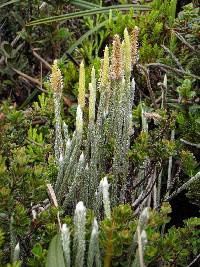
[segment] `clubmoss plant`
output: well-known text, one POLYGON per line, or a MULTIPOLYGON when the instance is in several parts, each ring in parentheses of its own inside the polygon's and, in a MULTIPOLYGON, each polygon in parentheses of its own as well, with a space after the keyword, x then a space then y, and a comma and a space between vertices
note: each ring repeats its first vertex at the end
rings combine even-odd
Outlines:
POLYGON ((65 223, 64 225, 63 223, 61 232, 62 246, 64 255, 66 264, 68 266, 70 266, 70 260, 71 262, 70 255, 70 234, 69 229, 65 223))
POLYGON ((78 103, 80 105, 81 109, 84 109, 85 105, 85 71, 84 62, 82 61, 80 65, 79 80, 79 88, 78 103))
MULTIPOLYGON (((171 219, 167 216, 171 212, 171 208, 168 203, 164 203, 161 207, 160 211, 152 210, 146 207, 141 213, 138 220, 134 218, 132 208, 127 204, 114 207, 110 219, 106 218, 102 221, 97 222, 96 217, 91 217, 91 211, 87 210, 87 215, 85 218, 86 210, 82 202, 79 202, 76 208, 73 225, 69 225, 68 230, 63 225, 61 235, 57 234, 52 240, 48 252, 48 258, 53 260, 57 258, 57 262, 63 262, 64 267, 76 266, 78 260, 81 267, 83 261, 85 266, 89 267, 98 266, 96 267, 105 266, 109 267, 117 265, 130 267, 156 266, 159 261, 164 266, 170 266, 169 258, 175 257, 175 263, 179 266, 186 266, 192 252, 195 259, 198 255, 199 237, 198 239, 200 220, 197 218, 192 218, 186 221, 184 228, 171 227, 166 233, 162 231, 162 225, 166 224, 171 219), (71 255, 71 261, 69 265, 64 260, 65 254, 64 247, 69 247, 69 236, 62 239, 62 235, 67 233, 69 229, 74 249, 67 253, 69 259, 71 255), (87 216, 87 224, 84 223, 87 216), (55 237, 57 241, 55 244, 55 237)), ((56 262, 47 261, 47 267, 54 267, 56 262)))
MULTIPOLYGON (((124 201, 129 170, 128 151, 130 147, 130 143, 132 108, 135 86, 134 78, 131 82, 132 59, 134 46, 134 58, 137 54, 137 29, 135 29, 135 35, 131 37, 133 44, 126 28, 124 34, 124 40, 122 43, 118 34, 114 38, 111 59, 110 58, 108 46, 104 50, 104 58, 102 62, 100 80, 97 84, 94 69, 92 67, 91 78, 89 85, 89 120, 86 126, 87 135, 85 140, 83 117, 86 118, 83 113, 85 110, 85 78, 84 63, 81 61, 80 69, 78 103, 76 119, 76 129, 71 140, 69 136, 66 124, 61 120, 60 111, 60 106, 62 87, 62 78, 58 69, 57 62, 55 60, 52 70, 51 86, 54 90, 55 116, 56 124, 55 151, 58 164, 58 176, 55 185, 55 190, 59 204, 66 210, 70 202, 74 202, 79 194, 79 200, 83 200, 90 207, 94 207, 95 192, 97 191, 100 181, 104 175, 109 174, 113 175, 111 186, 111 193, 112 205, 118 204, 119 200, 124 201), (83 151, 85 157, 84 161, 78 159, 83 151), (96 91, 99 91, 99 100, 97 104, 96 91), (83 188, 82 193, 77 191, 79 186, 83 188), (86 180, 89 187, 85 186, 86 180), (108 146, 112 149, 109 151, 108 146)), ((110 216, 107 208, 106 216, 110 216)))
POLYGON ((95 266, 100 267, 101 267, 101 259, 99 246, 99 242, 98 238, 99 232, 98 234, 99 229, 98 224, 96 219, 94 218, 92 230, 90 240, 88 251, 88 255, 87 264, 88 267, 93 267, 95 262, 95 266))
POLYGON ((82 202, 80 201, 76 206, 76 208, 74 218, 75 234, 74 238, 73 249, 75 257, 75 267, 82 267, 84 264, 85 245, 85 233, 86 215, 86 209, 82 202))
POLYGON ((19 241, 15 247, 13 257, 13 263, 14 263, 19 260, 20 250, 20 248, 19 241))
POLYGON ((100 185, 100 189, 103 195, 103 201, 104 207, 105 217, 109 219, 111 218, 110 200, 109 197, 109 185, 107 179, 107 177, 105 177, 101 180, 100 185))
POLYGON ((146 229, 145 229, 147 225, 149 218, 149 210, 146 206, 146 208, 144 208, 140 215, 136 231, 134 237, 132 248, 133 250, 137 247, 136 251, 135 252, 135 258, 132 264, 132 267, 139 266, 145 266, 144 259, 144 254, 145 246, 147 242, 147 238, 146 229))
POLYGON ((52 66, 52 72, 50 80, 50 84, 53 91, 54 104, 55 114, 55 121, 56 119, 55 128, 55 155, 57 163, 62 163, 64 154, 63 147, 62 127, 61 112, 61 101, 63 85, 63 80, 61 72, 58 66, 58 64, 57 60, 54 60, 54 62, 52 66))

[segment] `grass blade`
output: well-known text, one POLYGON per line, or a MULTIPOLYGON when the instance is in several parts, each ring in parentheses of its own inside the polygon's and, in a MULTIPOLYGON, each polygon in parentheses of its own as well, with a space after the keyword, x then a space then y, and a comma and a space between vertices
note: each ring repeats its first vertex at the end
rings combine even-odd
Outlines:
POLYGON ((2 8, 9 5, 20 1, 18 0, 13 0, 9 1, 5 3, 0 5, 0 8, 2 8))
POLYGON ((87 9, 99 8, 100 6, 93 3, 87 2, 89 1, 79 0, 73 0, 69 3, 72 4, 80 8, 87 9))
MULTIPOLYGON (((71 54, 82 42, 95 32, 99 30, 101 28, 105 26, 109 21, 109 19, 107 19, 90 30, 88 31, 79 38, 67 51, 67 53, 71 54)), ((112 19, 113 21, 117 20, 117 17, 113 17, 112 19)))
POLYGON ((66 51, 70 54, 86 39, 95 32, 97 31, 108 23, 108 20, 107 20, 103 21, 103 22, 99 24, 95 27, 88 31, 79 38, 79 39, 66 51))
POLYGON ((132 8, 136 11, 146 11, 150 10, 150 7, 144 5, 128 4, 126 5, 112 5, 114 6, 96 8, 91 10, 80 11, 72 13, 65 14, 57 16, 49 17, 38 20, 33 21, 27 24, 26 26, 32 26, 50 23, 60 21, 65 21, 74 18, 93 15, 98 14, 105 13, 109 13, 110 9, 113 10, 118 10, 123 11, 130 10, 130 8, 132 8))

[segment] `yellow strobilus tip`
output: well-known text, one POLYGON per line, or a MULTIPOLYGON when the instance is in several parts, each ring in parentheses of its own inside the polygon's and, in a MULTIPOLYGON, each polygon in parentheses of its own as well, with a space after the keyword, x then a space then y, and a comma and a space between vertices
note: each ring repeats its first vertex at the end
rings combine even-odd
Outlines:
POLYGON ((80 65, 79 78, 79 88, 78 99, 78 103, 80 106, 82 110, 83 110, 83 109, 85 106, 85 71, 84 62, 82 61, 80 65))

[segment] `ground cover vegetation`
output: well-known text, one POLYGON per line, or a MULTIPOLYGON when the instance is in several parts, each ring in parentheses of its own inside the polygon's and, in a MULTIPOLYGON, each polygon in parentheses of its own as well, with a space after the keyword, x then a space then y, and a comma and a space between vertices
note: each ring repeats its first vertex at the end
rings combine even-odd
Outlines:
POLYGON ((199 144, 200 124, 200 99, 199 86, 200 82, 199 1, 194 1, 180 8, 177 0, 134 1, 101 1, 3 1, 0 5, 1 44, 0 49, 0 95, 1 99, 0 116, 0 266, 18 267, 23 266, 59 267, 128 266, 133 267, 156 266, 198 266, 200 259, 199 218, 200 196, 199 144))

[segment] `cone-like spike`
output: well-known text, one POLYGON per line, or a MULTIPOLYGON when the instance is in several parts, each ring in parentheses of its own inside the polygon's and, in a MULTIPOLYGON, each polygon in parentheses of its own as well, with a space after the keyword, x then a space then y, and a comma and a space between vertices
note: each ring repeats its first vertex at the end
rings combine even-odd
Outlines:
POLYGON ((149 211, 148 207, 145 207, 141 213, 139 219, 139 221, 140 223, 142 229, 144 225, 146 225, 149 219, 149 211))
POLYGON ((133 31, 132 30, 131 41, 131 50, 132 64, 136 64, 136 63, 138 59, 138 41, 139 29, 136 25, 133 31))
POLYGON ((54 62, 52 66, 52 73, 50 79, 51 87, 55 94, 56 93, 60 95, 62 94, 63 85, 63 81, 61 72, 58 66, 58 64, 57 60, 54 60, 54 62))
POLYGON ((19 242, 18 242, 14 249, 13 262, 14 263, 19 259, 20 251, 20 247, 19 242))
POLYGON ((89 86, 89 90, 90 94, 89 99, 89 122, 94 122, 95 118, 95 111, 96 95, 96 88, 94 88, 92 83, 90 83, 89 86))
POLYGON ((80 65, 79 80, 79 90, 78 99, 78 103, 82 109, 85 107, 85 73, 84 62, 82 61, 80 65))
POLYGON ((125 70, 126 63, 125 54, 125 42, 123 39, 121 46, 122 54, 122 58, 123 70, 125 70))
POLYGON ((95 89, 96 91, 96 83, 95 70, 94 66, 92 67, 91 76, 91 82, 93 86, 95 89))
POLYGON ((125 54, 125 73, 130 74, 131 70, 131 47, 129 34, 126 28, 124 31, 124 44, 125 48, 124 46, 125 54))
POLYGON ((85 159, 84 154, 83 152, 82 152, 79 159, 79 162, 84 162, 85 159))
POLYGON ((109 50, 107 46, 106 45, 104 52, 104 57, 102 71, 102 86, 106 86, 108 84, 109 80, 109 50))
POLYGON ((120 39, 118 35, 115 35, 113 43, 112 61, 112 78, 115 80, 120 80, 122 77, 122 57, 121 44, 120 39))

